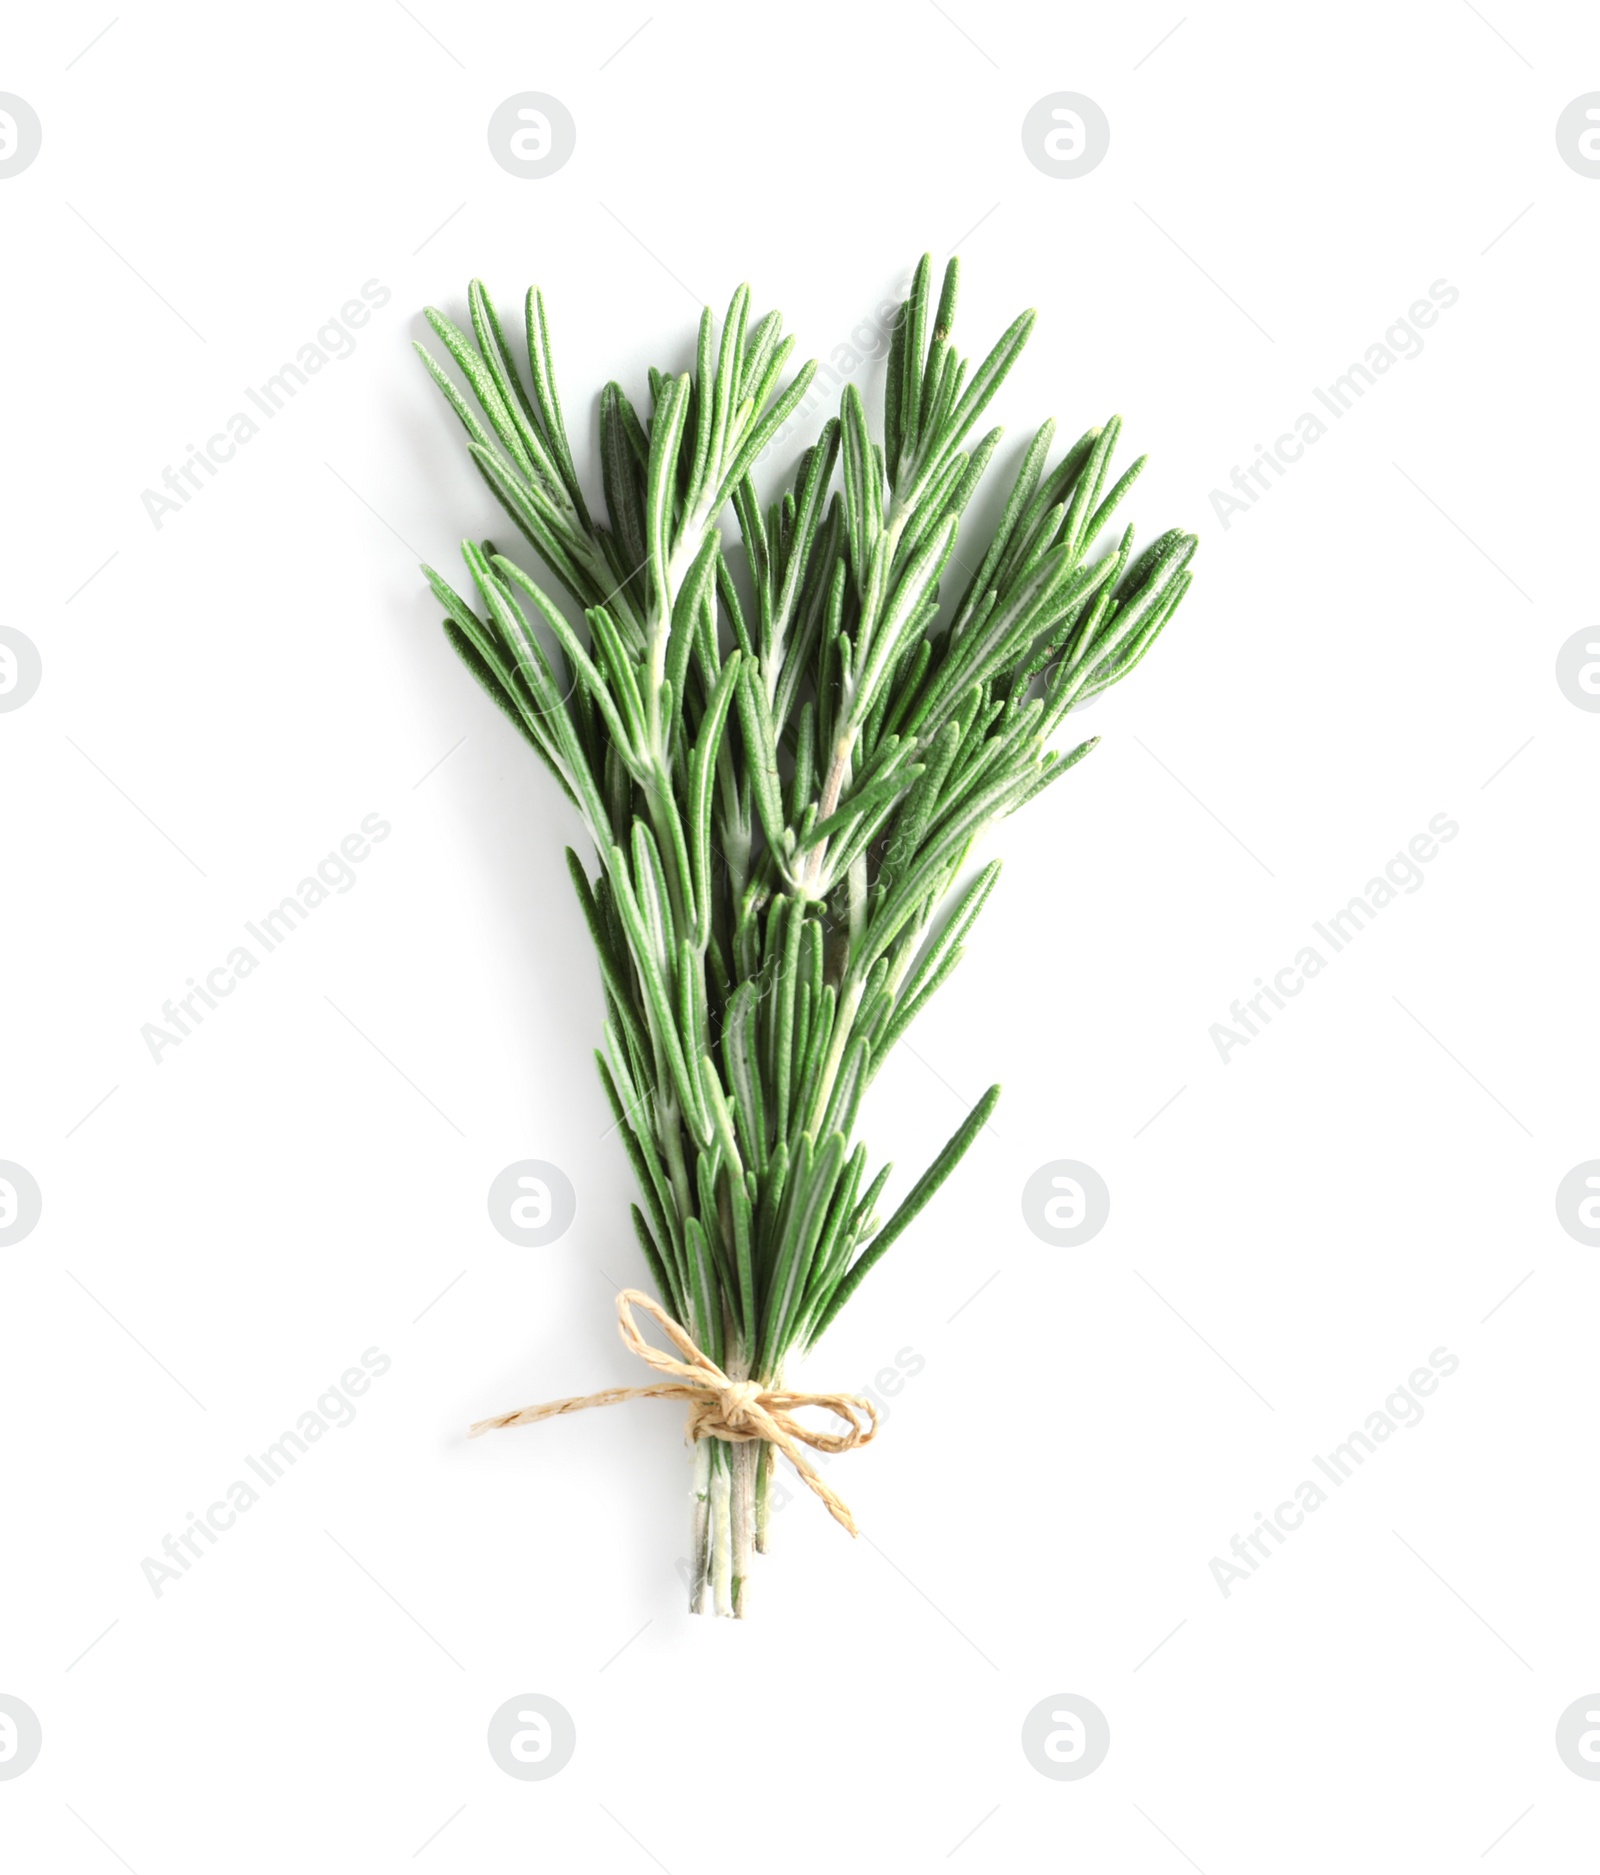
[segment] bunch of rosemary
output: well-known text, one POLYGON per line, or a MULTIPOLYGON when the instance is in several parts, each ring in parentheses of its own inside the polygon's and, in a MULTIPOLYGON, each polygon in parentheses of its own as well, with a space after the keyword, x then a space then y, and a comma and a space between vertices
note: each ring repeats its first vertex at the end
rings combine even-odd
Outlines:
MULTIPOLYGON (((748 288, 735 292, 719 339, 705 311, 692 373, 650 372, 648 421, 613 382, 599 400, 604 522, 580 485, 556 386, 543 296, 527 294, 525 380, 481 282, 469 288, 472 338, 435 310, 427 315, 483 416, 422 346, 424 362, 465 427, 473 460, 583 623, 491 543, 463 546, 481 610, 425 567, 454 649, 554 774, 599 852, 597 878, 569 848, 571 878, 598 955, 607 1013, 599 1072, 644 1199, 631 1215, 664 1306, 730 1376, 779 1387, 785 1363, 810 1348, 959 1162, 999 1098, 991 1087, 884 1224, 877 1212, 890 1167, 868 1178, 866 1145, 851 1142, 863 1094, 898 1038, 952 971, 1000 869, 992 860, 948 903, 975 840, 1087 755, 1092 739, 1061 755, 1047 746, 1066 715, 1137 665, 1188 590, 1194 537, 1171 530, 1135 556, 1131 526, 1097 556, 1094 549, 1145 460, 1111 480, 1119 418, 1088 431, 1051 467, 1052 422, 1035 433, 977 569, 955 551, 961 519, 1000 441, 1000 429, 966 441, 1024 346, 1035 314, 1020 315, 973 373, 950 345, 959 267, 951 261, 935 306, 926 255, 894 325, 879 441, 852 385, 776 503, 763 507, 751 469, 806 395, 814 363, 781 384, 792 346, 775 311, 750 325, 748 288), (744 552, 733 564, 722 530, 730 505, 744 552), (970 574, 958 598, 945 585, 953 560, 970 574)), ((695 1445, 695 1609, 742 1613, 752 1550, 765 1548, 772 1446, 706 1438, 695 1445)))

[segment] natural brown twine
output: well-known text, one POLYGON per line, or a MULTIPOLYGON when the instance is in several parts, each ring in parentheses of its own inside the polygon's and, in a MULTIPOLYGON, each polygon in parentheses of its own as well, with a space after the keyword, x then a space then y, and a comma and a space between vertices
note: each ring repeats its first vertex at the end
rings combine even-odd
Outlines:
POLYGON ((853 1537, 859 1532, 849 1509, 799 1450, 800 1443, 826 1453, 840 1453, 869 1443, 878 1430, 878 1413, 869 1399, 853 1394, 770 1391, 751 1380, 733 1380, 696 1346, 689 1333, 649 1296, 627 1288, 617 1295, 618 1327, 625 1347, 660 1373, 676 1377, 672 1381, 649 1386, 614 1388, 525 1408, 472 1424, 468 1436, 640 1398, 682 1399, 689 1403, 687 1431, 691 1440, 712 1437, 735 1443, 765 1440, 783 1452, 805 1482, 853 1537), (795 1408, 823 1407, 849 1423, 849 1432, 830 1434, 811 1430, 794 1417, 795 1408), (646 1311, 685 1358, 681 1362, 644 1340, 631 1311, 636 1306, 646 1311))

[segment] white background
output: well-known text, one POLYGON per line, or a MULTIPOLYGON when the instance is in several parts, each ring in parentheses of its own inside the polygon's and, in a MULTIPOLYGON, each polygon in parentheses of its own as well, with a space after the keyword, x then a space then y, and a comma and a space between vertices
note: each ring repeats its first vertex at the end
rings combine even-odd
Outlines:
POLYGON ((0 1256, 1 1688, 39 1713, 44 1753, 0 1794, 5 1860, 19 1870, 662 1868, 1250 1871, 1590 1867, 1600 1793, 1556 1756, 1557 1715, 1600 1684, 1595 1588, 1596 1256, 1557 1222, 1556 1183, 1596 1152, 1593 797, 1599 724, 1556 687, 1556 649, 1593 617, 1596 183, 1560 162, 1554 120, 1600 80, 1600 19, 1578 7, 821 5, 550 8, 369 4, 217 8, 62 6, 12 18, 0 82, 40 114, 42 155, 0 188, 6 376, 3 621, 40 646, 43 686, 0 726, 7 837, 7 1069, 0 1151, 39 1179, 43 1222, 0 1256), (502 524, 408 343, 480 273, 509 315, 538 280, 589 485, 600 384, 687 362, 695 312, 744 280, 820 356, 956 242, 967 267, 957 341, 979 353, 1024 304, 1040 327, 996 407, 1013 449, 1051 412, 1069 437, 1116 409, 1151 463, 1131 502, 1143 537, 1176 523, 1202 534, 1194 594, 1138 677, 1093 709, 1094 758, 995 839, 1008 864, 966 964, 881 1076, 864 1124, 902 1189, 991 1079, 1007 1087, 992 1130, 812 1359, 810 1385, 857 1387, 909 1347, 925 1358, 876 1445, 833 1472, 867 1532, 854 1546, 809 1498, 786 1509, 742 1625, 684 1614, 687 1467, 674 1410, 641 1405, 467 1444, 470 1419, 635 1378, 613 1332, 613 1285, 642 1275, 625 1223, 629 1174, 590 1064, 600 998, 560 851, 577 831, 543 772, 452 659, 416 566, 502 524), (157 1066, 139 1031, 373 811, 394 828, 338 895, 157 1066), (1460 1360, 1427 1409, 1226 1599, 1208 1566, 1440 1346, 1460 1360), (157 1599, 140 1567, 370 1346, 393 1368, 298 1467, 157 1599), (1461 833, 1273 1025, 1223 1063, 1207 1033, 1440 812, 1461 833), (1440 278, 1460 301, 1258 505, 1223 529, 1209 497, 1440 278), (372 278, 392 300, 246 449, 158 530, 139 499, 372 278), (489 1226, 488 1182, 525 1155, 568 1171, 579 1216, 559 1245, 518 1251, 489 1226), (1112 1190, 1111 1223, 1082 1249, 1048 1248, 1023 1223, 1023 1181, 1059 1157, 1093 1164, 1112 1190), (1023 113, 1060 89, 1089 94, 1111 120, 1110 156, 1083 180, 1050 180, 1024 157, 1023 113), (484 1748, 489 1713, 531 1691, 574 1715, 578 1752, 553 1781, 511 1781, 484 1748), (526 88, 564 100, 579 138, 559 175, 521 182, 490 160, 488 114, 526 88), (1111 1754, 1081 1783, 1040 1778, 1018 1744, 1024 1713, 1069 1691, 1108 1715, 1111 1754))

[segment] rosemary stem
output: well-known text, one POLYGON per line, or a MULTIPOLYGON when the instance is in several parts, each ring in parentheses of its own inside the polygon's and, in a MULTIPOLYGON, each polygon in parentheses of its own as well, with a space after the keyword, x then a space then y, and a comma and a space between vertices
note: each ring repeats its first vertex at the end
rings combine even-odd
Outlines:
POLYGON ((714 1614, 731 1616, 735 1613, 733 1591, 732 1472, 729 1447, 724 1441, 709 1439, 700 1442, 710 1447, 711 1569, 714 1614))
POLYGON ((760 1453, 766 1449, 764 1442, 747 1441, 732 1446, 732 1601, 734 1614, 742 1619, 747 1613, 752 1560, 755 1547, 755 1493, 760 1453))
POLYGON ((693 1480, 692 1489, 693 1509, 691 1555, 692 1574, 690 1596, 690 1613, 708 1613, 710 1521, 710 1441, 695 1442, 692 1454, 693 1480))
POLYGON ((754 1498, 755 1548, 758 1553, 766 1554, 770 1547, 771 1485, 775 1457, 774 1448, 764 1441, 757 1447, 756 1472, 754 1498))

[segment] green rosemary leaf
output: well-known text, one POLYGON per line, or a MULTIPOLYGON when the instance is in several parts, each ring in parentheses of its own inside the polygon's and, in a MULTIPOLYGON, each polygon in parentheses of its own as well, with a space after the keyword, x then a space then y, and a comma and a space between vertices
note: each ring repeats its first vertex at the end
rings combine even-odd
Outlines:
POLYGON ((614 1115, 615 1129, 630 1159, 636 1182, 652 1215, 658 1245, 668 1246, 662 1254, 664 1273, 662 1292, 677 1311, 685 1307, 686 1290, 677 1274, 673 1260, 676 1244, 682 1233, 680 1224, 675 1230, 676 1213, 672 1189, 655 1153, 648 1126, 636 1125, 622 1099, 604 1055, 597 1051, 595 1058, 602 1085, 614 1115))
MULTIPOLYGON (((738 1175, 736 1167, 731 1167, 724 1172, 724 1187, 728 1195, 728 1208, 734 1236, 734 1259, 737 1278, 738 1310, 744 1350, 754 1350, 758 1336, 757 1309, 757 1287, 755 1269, 755 1217, 746 1181, 738 1175)), ((756 1179, 759 1169, 749 1175, 756 1179)))
POLYGON ((1036 313, 1030 309, 1019 316, 1001 337, 967 386, 958 405, 946 421, 940 440, 941 448, 955 448, 991 401, 1020 355, 1036 322, 1036 313))
POLYGON ((522 569, 503 556, 496 556, 492 568, 481 559, 472 567, 481 589, 507 639, 528 665, 540 669, 547 683, 540 704, 553 713, 561 710, 561 700, 543 653, 509 587, 513 580, 532 601, 561 646, 563 653, 604 717, 613 742, 626 759, 636 748, 619 708, 619 701, 562 613, 522 569))
POLYGON ((747 770, 762 827, 773 848, 783 853, 787 828, 782 803, 776 741, 766 699, 759 682, 758 665, 752 656, 741 660, 738 673, 737 698, 740 721, 743 729, 747 770))
POLYGON ((794 1031, 795 1003, 799 985, 798 963, 804 915, 803 906, 793 904, 784 926, 784 945, 781 968, 770 991, 773 1005, 774 1034, 772 1052, 772 1081, 776 1094, 776 1120, 779 1138, 787 1137, 789 1130, 790 1104, 795 1077, 790 1071, 794 1062, 794 1031))
POLYGON ((674 590, 670 575, 672 510, 677 491, 678 453, 687 414, 690 381, 686 375, 666 381, 650 429, 650 455, 646 486, 646 537, 651 572, 657 592, 669 594, 674 590))
POLYGON ((731 1154, 736 1151, 731 1122, 714 1072, 708 1074, 708 1022, 704 981, 693 946, 686 937, 679 941, 676 979, 679 997, 679 1020, 685 1058, 695 1085, 697 1101, 707 1116, 709 1132, 715 1131, 720 1101, 722 1116, 728 1120, 726 1138, 731 1154))
POLYGON ((757 1033, 759 994, 755 982, 747 979, 738 984, 725 1010, 722 1038, 722 1054, 727 1076, 736 1104, 737 1123, 746 1158, 758 1173, 765 1171, 767 1162, 766 1119, 757 1033))
MULTIPOLYGON (((643 819, 634 819, 631 841, 632 877, 636 901, 646 922, 651 957, 666 984, 675 987, 677 975, 677 957, 672 935, 676 927, 666 872, 652 830, 643 819)), ((692 1039, 684 1030, 678 1029, 688 1052, 692 1039)))
MULTIPOLYGON (((844 829, 854 826, 863 816, 869 816, 883 804, 898 800, 924 772, 921 766, 903 761, 887 764, 887 770, 877 778, 860 782, 836 811, 808 830, 806 845, 819 845, 844 829)), ((898 746, 891 753, 904 756, 909 754, 909 748, 898 746)))
POLYGON ((770 1157, 765 1181, 760 1184, 756 1239, 757 1281, 765 1288, 776 1256, 776 1232, 790 1175, 791 1146, 787 1137, 780 1137, 770 1157))
MULTIPOLYGON (((901 450, 896 462, 916 457, 919 448, 921 392, 927 350, 927 307, 931 269, 931 256, 925 253, 919 261, 908 298, 902 307, 902 318, 906 328, 902 360, 902 383, 899 408, 902 431, 901 450)), ((890 463, 891 480, 898 494, 899 480, 895 473, 896 463, 890 463)))
POLYGON ((535 456, 526 448, 513 411, 517 407, 503 396, 491 370, 463 331, 435 308, 427 308, 425 316, 436 334, 443 342, 466 379, 500 441, 530 479, 537 473, 535 456))
POLYGON ((469 307, 480 356, 494 383, 522 451, 566 505, 571 505, 562 472, 535 424, 532 405, 520 379, 493 306, 481 281, 475 280, 469 286, 469 307))
POLYGON ((827 1108, 821 1123, 821 1130, 827 1133, 836 1132, 842 1137, 847 1137, 854 1125, 858 1104, 868 1082, 872 1051, 867 1036, 858 1036, 849 1044, 829 1096, 827 1108))
POLYGON ((550 504, 532 484, 518 477, 511 465, 493 449, 473 444, 469 445, 469 453, 483 480, 570 594, 582 605, 597 596, 596 582, 588 563, 588 549, 573 540, 561 527, 550 504))
POLYGON ((969 845, 987 821, 1003 819, 1029 784, 1027 779, 1003 774, 965 806, 962 812, 937 826, 912 868, 892 885, 865 936, 859 955, 862 962, 874 962, 927 897, 937 888, 944 874, 958 866, 969 845))
POLYGON ((691 1215, 686 1221, 686 1231, 692 1310, 692 1333, 697 1344, 720 1366, 724 1361, 723 1321, 715 1270, 705 1229, 697 1217, 691 1215))
MULTIPOLYGON (((903 1001, 912 1002, 931 992, 941 975, 947 955, 961 946, 998 880, 1002 862, 996 858, 986 865, 968 887, 946 919, 938 936, 922 958, 903 991, 903 1001)), ((886 1052, 891 1043, 886 1037, 880 1044, 880 1052, 886 1052)))
POLYGON ((493 665, 473 639, 452 620, 445 620, 444 630, 454 649, 486 692, 540 757, 555 778, 566 799, 576 807, 578 802, 554 752, 541 738, 534 721, 519 698, 509 669, 493 665))
MULTIPOLYGON (((795 743, 793 776, 790 788, 790 820, 795 823, 804 823, 808 809, 814 806, 812 795, 815 777, 814 705, 808 698, 801 706, 795 743)), ((813 830, 811 826, 801 824, 800 839, 802 845, 808 843, 813 830)))
POLYGON ((1048 418, 1035 434, 1016 475, 999 524, 977 572, 973 577, 951 624, 951 640, 958 638, 986 594, 992 590, 994 579, 1021 517, 1035 495, 1056 429, 1054 420, 1048 418))
MULTIPOLYGON (((1168 543, 1130 600, 1113 608, 1092 643, 1073 649, 1068 666, 1069 671, 1082 671, 1101 664, 1149 615, 1162 601, 1170 587, 1181 575, 1198 544, 1194 536, 1179 536, 1168 543)), ((1136 569, 1128 575, 1129 586, 1134 584, 1136 569)))
POLYGON ((642 1057, 645 1051, 645 1039, 635 1010, 632 989, 626 974, 627 966, 615 947, 581 861, 572 848, 568 847, 566 853, 569 875, 595 950, 604 985, 611 997, 628 1036, 631 1051, 642 1057))
POLYGON ((643 473, 640 455, 638 422, 622 390, 615 382, 607 384, 601 394, 600 415, 601 464, 605 498, 612 526, 631 577, 642 575, 648 552, 643 473))
POLYGON ((932 738, 921 743, 924 754, 924 773, 908 794, 886 853, 881 875, 891 879, 903 873, 911 864, 940 800, 945 781, 961 747, 964 731, 959 717, 946 722, 932 738))
POLYGON ((1113 570, 1110 558, 1087 566, 1075 566, 1070 543, 1064 543, 1047 551, 1003 606, 977 631, 971 631, 953 649, 918 709, 913 726, 926 735, 938 727, 956 696, 994 676, 1007 661, 1026 656, 1047 618, 1089 597, 1113 570))
MULTIPOLYGON (((1011 680, 1013 699, 1020 698, 1036 675, 1059 660, 1068 659, 1073 645, 1092 643, 1116 600, 1116 595, 1131 552, 1133 529, 1128 527, 1111 556, 1109 570, 1086 610, 1081 605, 1070 608, 1052 624, 1030 658, 1018 666, 1011 680)), ((1053 681, 1046 694, 1050 695, 1055 686, 1053 681)))
POLYGON ((857 1204, 850 1218, 848 1232, 851 1238, 856 1240, 875 1231, 876 1226, 873 1222, 876 1204, 893 1171, 893 1163, 886 1163, 875 1177, 867 1192, 857 1204))
POLYGON ((839 1132, 827 1134, 820 1149, 814 1149, 809 1133, 801 1136, 801 1152, 787 1190, 782 1234, 778 1245, 761 1339, 762 1352, 783 1346, 800 1302, 813 1256, 846 1155, 846 1141, 839 1132))
POLYGON ((804 1040, 796 1044, 795 1059, 798 1065, 795 1075, 796 1093, 792 1108, 802 1125, 810 1125, 815 1132, 814 1115, 818 1089, 826 1071, 830 1048, 834 1040, 837 992, 833 984, 824 984, 817 995, 806 986, 809 1019, 804 1040))
POLYGON ((998 1104, 1001 1090, 998 1084, 988 1089, 869 1246, 863 1251, 833 1291, 809 1340, 814 1346, 865 1277, 931 1199, 959 1163, 998 1104))
POLYGON ((1085 551, 1091 546, 1127 492, 1142 473, 1149 458, 1141 454, 1123 474, 1095 510, 1084 531, 1083 546, 1085 551))
POLYGON ((1075 565, 1086 545, 1085 532, 1091 505, 1098 500, 1111 455, 1121 431, 1121 416, 1113 416, 1101 430, 1088 462, 1076 483, 1066 517, 1061 529, 1061 536, 1075 565))
POLYGON ((717 560, 720 552, 720 538, 712 530, 696 556, 674 602, 666 666, 666 675, 675 698, 684 696, 691 650, 700 625, 702 609, 709 604, 715 584, 717 560))
POLYGON ((741 371, 739 393, 741 406, 756 411, 765 406, 794 349, 794 337, 780 337, 781 317, 775 310, 760 321, 751 339, 741 371))
POLYGON ((653 1046, 665 1061, 681 1103, 697 1136, 703 1139, 707 1133, 706 1117, 700 1109, 697 1084, 690 1072, 673 1014, 673 1002, 657 947, 661 937, 641 908, 628 875, 628 860, 619 847, 612 847, 608 860, 609 876, 637 970, 643 986, 653 1046))
POLYGON ((890 347, 886 366, 884 424, 884 447, 887 478, 893 487, 897 479, 898 467, 903 454, 904 434, 902 414, 908 338, 907 307, 903 302, 898 308, 890 329, 890 347))
POLYGON ((976 492, 1003 437, 1003 428, 995 427, 985 434, 967 456, 957 455, 954 460, 965 465, 948 503, 950 511, 962 515, 976 492))
POLYGON ((660 1293, 671 1299, 675 1307, 681 1308, 683 1301, 674 1292, 674 1285, 669 1279, 666 1266, 639 1206, 630 1203, 630 1212, 636 1236, 648 1268, 660 1293))
POLYGON ((908 522, 891 565, 891 575, 908 562, 937 526, 950 518, 960 518, 953 496, 969 465, 967 456, 958 451, 951 455, 935 475, 908 522))
POLYGON ((803 1113, 807 1108, 806 1092, 811 1066, 816 1057, 812 1051, 812 1017, 816 994, 813 985, 806 981, 802 972, 797 971, 794 989, 791 1048, 791 1059, 799 1065, 795 1078, 801 1091, 796 1106, 803 1113))
POLYGON ((739 680, 740 654, 733 652, 724 667, 701 722, 690 765, 688 816, 693 842, 693 895, 696 917, 695 944, 702 952, 711 940, 716 888, 712 872, 712 779, 733 694, 739 680))
POLYGON ((712 382, 713 320, 710 308, 704 308, 697 335, 697 368, 693 391, 694 446, 685 499, 687 507, 693 508, 711 472, 715 410, 710 388, 712 382))
POLYGON ((753 663, 759 663, 757 650, 748 627, 743 604, 724 556, 719 555, 716 565, 718 595, 733 630, 735 641, 744 658, 753 663))
POLYGON ((850 1252, 852 1227, 859 1201, 859 1188, 867 1157, 865 1145, 858 1143, 851 1154, 835 1192, 798 1309, 796 1339, 802 1339, 805 1324, 814 1312, 819 1298, 834 1283, 850 1252))
POLYGON ((548 439, 561 469, 563 479, 581 526, 588 530, 592 525, 574 466, 554 374, 548 324, 542 296, 536 288, 529 288, 525 304, 525 329, 535 395, 548 439))
POLYGON ((852 569, 859 587, 866 589, 873 552, 882 529, 882 487, 873 454, 864 405, 853 383, 845 388, 841 408, 841 427, 847 511, 851 518, 849 538, 852 569))
POLYGON ((716 378, 713 429, 712 462, 719 465, 725 462, 732 442, 732 427, 737 390, 737 374, 742 350, 750 296, 748 284, 741 284, 734 294, 723 328, 723 337, 716 378))
POLYGON ((413 341, 413 347, 435 383, 449 403, 466 430, 470 441, 488 452, 492 452, 492 440, 453 382, 427 349, 419 341, 413 341))
POLYGON ((788 386, 749 429, 722 481, 715 505, 720 506, 759 458, 773 438, 800 406, 816 373, 816 361, 808 361, 799 370, 788 386))
POLYGON ((936 426, 941 387, 946 379, 946 365, 949 358, 949 335, 953 323, 959 283, 959 261, 952 256, 947 265, 927 357, 923 370, 918 432, 925 433, 936 426))
POLYGON ((1013 802, 1008 812, 1015 811, 1042 792, 1083 759, 1098 745, 1099 737, 1088 739, 1064 756, 1051 750, 1038 765, 1038 772, 1013 802))
POLYGON ((769 695, 775 692, 777 680, 776 664, 784 657, 785 641, 805 591, 805 581, 825 504, 825 495, 837 459, 841 429, 838 422, 830 419, 824 426, 817 445, 805 453, 796 482, 797 499, 792 530, 786 546, 783 581, 774 606, 771 637, 763 642, 762 653, 769 695))
POLYGON ((936 586, 953 548, 958 522, 954 515, 946 515, 927 543, 913 558, 894 592, 881 624, 871 638, 870 659, 855 687, 856 697, 851 719, 858 723, 864 720, 870 704, 922 602, 936 586))
POLYGON ((1079 437, 1055 468, 1045 477, 1018 523, 996 572, 996 585, 1003 589, 1010 585, 1022 569, 1050 546, 1061 516, 1051 517, 1057 509, 1063 510, 1082 476, 1101 434, 1100 426, 1093 426, 1079 437))

